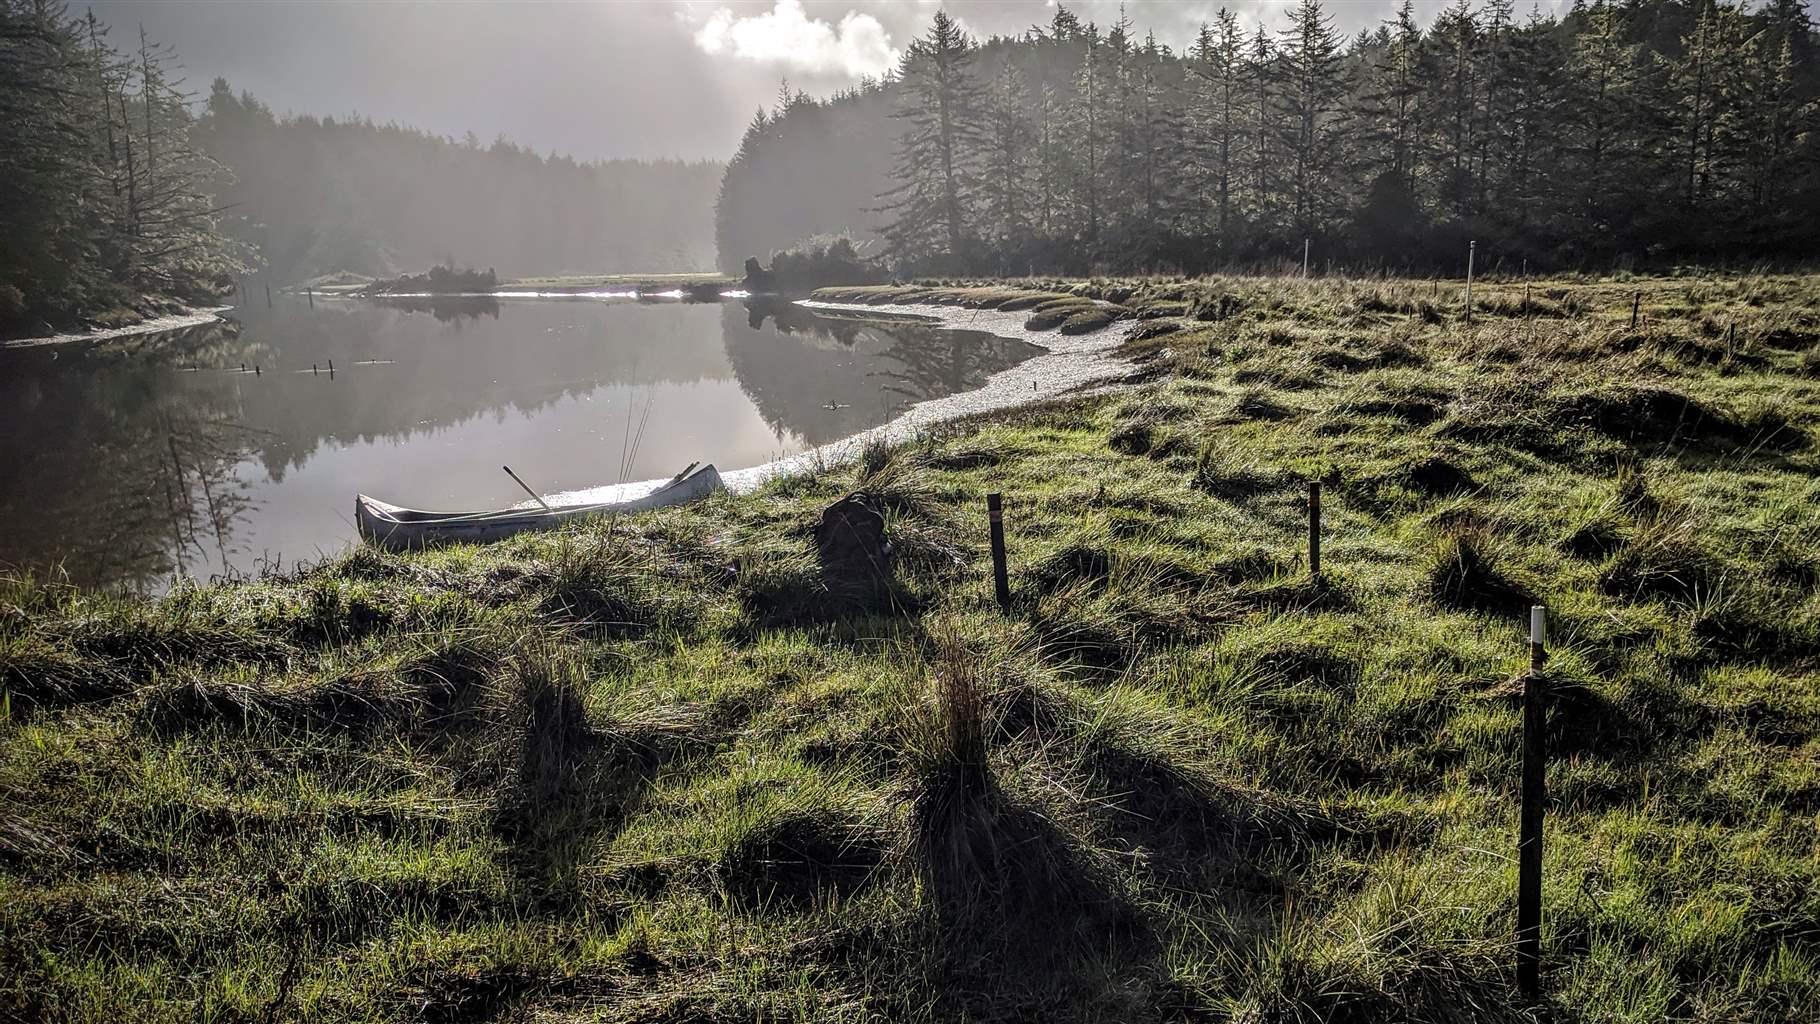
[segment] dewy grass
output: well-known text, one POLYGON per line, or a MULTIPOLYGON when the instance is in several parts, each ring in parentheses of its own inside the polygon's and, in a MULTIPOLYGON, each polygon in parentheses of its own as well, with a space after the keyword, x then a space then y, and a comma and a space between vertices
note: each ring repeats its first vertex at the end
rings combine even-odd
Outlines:
POLYGON ((1689 276, 1656 280, 1480 280, 1469 325, 1457 286, 1383 279, 1144 278, 933 281, 828 294, 839 301, 958 303, 1066 323, 1130 315, 1153 327, 1122 348, 1144 371, 1116 390, 973 419, 739 496, 484 546, 399 555, 360 550, 299 576, 185 588, 152 603, 78 592, 47 578, 0 580, 0 1020, 888 1020, 1809 1021, 1820 1015, 1820 558, 1820 383, 1813 315, 1820 277, 1689 276), (1524 606, 1549 606, 1553 652, 1542 1006, 1517 998, 1512 949, 1524 606), (819 510, 857 488, 881 502, 894 549, 892 602, 831 605, 810 534, 819 510), (1015 602, 1006 617, 993 600, 983 496, 1003 493, 1015 602), (1326 484, 1322 583, 1305 573, 1307 481, 1326 484))

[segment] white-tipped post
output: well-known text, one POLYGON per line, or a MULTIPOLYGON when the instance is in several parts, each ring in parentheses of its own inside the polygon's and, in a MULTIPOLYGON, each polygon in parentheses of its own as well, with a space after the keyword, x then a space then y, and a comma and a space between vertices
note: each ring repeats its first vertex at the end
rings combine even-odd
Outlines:
POLYGON ((1546 641, 1546 608, 1539 605, 1531 607, 1530 616, 1530 642, 1533 646, 1545 649, 1546 641))

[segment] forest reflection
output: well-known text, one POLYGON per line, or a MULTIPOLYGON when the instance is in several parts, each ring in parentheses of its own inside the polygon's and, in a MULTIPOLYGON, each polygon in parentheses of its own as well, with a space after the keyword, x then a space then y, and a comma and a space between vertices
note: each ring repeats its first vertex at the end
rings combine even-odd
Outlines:
POLYGON ((996 372, 1042 351, 1038 347, 977 332, 941 330, 920 321, 836 318, 771 299, 717 304, 471 299, 280 303, 273 309, 245 309, 240 321, 81 346, 0 351, 0 533, 0 565, 42 571, 56 565, 81 584, 157 590, 175 577, 246 573, 338 549, 353 538, 345 510, 355 491, 379 489, 394 499, 464 508, 515 501, 497 468, 502 452, 547 491, 608 482, 625 418, 649 408, 648 446, 632 466, 632 477, 659 476, 697 457, 733 469, 844 437, 884 422, 914 402, 976 388, 996 372))

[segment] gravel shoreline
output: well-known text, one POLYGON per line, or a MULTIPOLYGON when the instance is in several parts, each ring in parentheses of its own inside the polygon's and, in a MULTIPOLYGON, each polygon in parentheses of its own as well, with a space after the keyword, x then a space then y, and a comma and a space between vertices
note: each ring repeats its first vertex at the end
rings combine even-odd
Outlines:
MULTIPOLYGON (((1124 375, 1132 367, 1112 354, 1138 324, 1135 320, 1121 321, 1087 335, 1063 335, 1055 331, 1034 332, 1023 327, 1028 313, 929 305, 853 304, 802 300, 797 304, 820 311, 913 317, 945 328, 980 331, 1037 345, 1047 351, 990 377, 981 388, 918 403, 885 424, 839 440, 757 466, 720 471, 727 488, 737 493, 751 492, 773 478, 850 461, 870 442, 897 443, 913 438, 929 425, 1056 398, 1124 375)), ((593 504, 638 498, 667 480, 646 480, 542 495, 550 505, 593 504)), ((536 507, 536 502, 526 501, 515 507, 536 507)), ((703 453, 703 462, 713 462, 712 453, 703 453)))

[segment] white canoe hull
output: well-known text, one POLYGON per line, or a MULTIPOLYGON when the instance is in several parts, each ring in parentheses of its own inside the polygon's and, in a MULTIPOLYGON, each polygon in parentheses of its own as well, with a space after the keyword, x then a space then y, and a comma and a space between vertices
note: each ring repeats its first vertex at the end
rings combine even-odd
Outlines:
POLYGON ((356 497, 356 519, 359 532, 366 541, 394 550, 414 549, 443 544, 492 542, 521 532, 552 529, 591 517, 637 512, 690 503, 724 488, 720 477, 713 465, 705 465, 640 497, 617 502, 549 508, 521 508, 476 512, 439 512, 411 509, 386 503, 363 494, 356 497))

